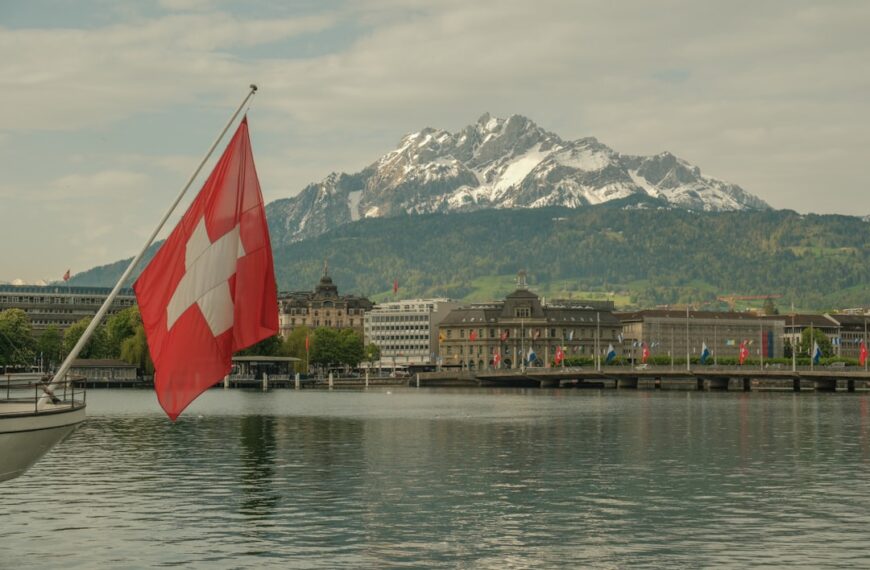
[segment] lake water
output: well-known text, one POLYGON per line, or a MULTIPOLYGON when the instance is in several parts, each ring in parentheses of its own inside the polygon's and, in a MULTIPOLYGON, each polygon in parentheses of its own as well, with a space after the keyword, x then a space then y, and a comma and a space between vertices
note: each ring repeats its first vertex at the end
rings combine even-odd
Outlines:
POLYGON ((89 392, 89 420, 23 477, 4 484, 0 496, 0 568, 421 568, 738 567, 765 565, 780 567, 870 567, 870 394, 723 393, 568 390, 449 390, 392 388, 363 391, 278 390, 269 393, 213 390, 198 399, 174 425, 162 415, 151 392, 131 390, 89 392))

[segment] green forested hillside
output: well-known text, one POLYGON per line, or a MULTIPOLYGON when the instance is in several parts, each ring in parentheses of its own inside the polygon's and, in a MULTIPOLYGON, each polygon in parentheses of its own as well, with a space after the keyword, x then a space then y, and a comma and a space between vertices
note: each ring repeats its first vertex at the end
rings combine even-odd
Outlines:
MULTIPOLYGON (((490 210, 466 214, 433 215, 364 220, 343 226, 318 237, 274 250, 279 290, 312 289, 320 276, 324 258, 329 260, 330 273, 342 293, 366 294, 377 299, 390 298, 393 279, 399 279, 401 297, 442 296, 472 300, 499 298, 513 288, 513 278, 519 270, 527 270, 531 286, 544 296, 612 296, 618 305, 640 307, 689 301, 697 303, 715 301, 716 295, 782 294, 781 307, 793 300, 801 309, 823 309, 870 304, 870 224, 856 217, 803 215, 788 211, 702 213, 665 209, 628 209, 611 204, 575 209, 490 210)), ((74 284, 110 284, 108 276, 121 270, 108 265, 95 273, 78 275, 74 284)))

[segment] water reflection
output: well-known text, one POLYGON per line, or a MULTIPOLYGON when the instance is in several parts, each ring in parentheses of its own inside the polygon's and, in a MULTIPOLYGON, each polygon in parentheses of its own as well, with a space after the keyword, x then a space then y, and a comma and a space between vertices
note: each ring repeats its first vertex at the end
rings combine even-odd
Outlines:
POLYGON ((349 393, 325 392, 254 394, 216 391, 174 425, 151 411, 152 401, 120 403, 108 391, 90 394, 92 419, 23 479, 3 488, 0 539, 8 548, 0 554, 0 566, 52 566, 45 544, 72 569, 170 565, 215 568, 303 567, 307 568, 414 567, 438 568, 637 567, 848 565, 867 560, 870 514, 870 479, 867 475, 868 395, 739 394, 567 391, 458 391, 394 390, 349 393), (33 489, 56 488, 56 481, 65 481, 60 502, 33 501, 33 489))

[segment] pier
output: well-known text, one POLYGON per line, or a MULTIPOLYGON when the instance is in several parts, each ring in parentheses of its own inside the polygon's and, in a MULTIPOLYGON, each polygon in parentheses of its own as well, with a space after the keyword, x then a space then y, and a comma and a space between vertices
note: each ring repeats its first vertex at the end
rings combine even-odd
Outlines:
POLYGON ((534 368, 507 370, 449 371, 419 373, 419 382, 414 378, 408 385, 424 387, 446 386, 463 387, 574 388, 640 389, 722 391, 754 391, 758 390, 850 392, 870 390, 870 371, 835 368, 798 369, 730 367, 699 367, 681 370, 667 366, 638 368, 605 366, 600 371, 590 367, 534 368))

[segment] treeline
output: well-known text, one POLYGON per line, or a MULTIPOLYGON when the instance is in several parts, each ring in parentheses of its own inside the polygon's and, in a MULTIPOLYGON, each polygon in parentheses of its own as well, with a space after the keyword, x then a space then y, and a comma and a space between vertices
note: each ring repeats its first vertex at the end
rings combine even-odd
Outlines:
MULTIPOLYGON (((364 348, 361 336, 350 329, 338 330, 324 328, 312 329, 296 328, 286 340, 277 334, 237 353, 241 355, 274 356, 292 356, 300 359, 296 366, 296 372, 306 373, 312 368, 357 367, 363 360, 374 361, 379 358, 379 350, 374 344, 364 348)), ((90 323, 90 318, 81 319, 61 333, 57 327, 48 327, 39 335, 34 334, 29 317, 22 309, 0 310, 0 368, 24 370, 42 365, 46 370, 52 370, 59 366, 79 340, 90 323)), ((138 308, 134 306, 114 314, 97 327, 77 358, 90 359, 118 359, 137 366, 140 375, 150 375, 155 372, 138 308)))
MULTIPOLYGON (((0 366, 23 369, 42 365, 47 371, 56 368, 77 343, 90 323, 91 318, 84 318, 61 332, 57 326, 50 326, 37 335, 33 331, 29 317, 22 309, 8 309, 0 313, 0 366)), ((114 314, 98 327, 79 353, 78 358, 97 359, 115 358, 136 365, 144 375, 153 373, 153 367, 148 350, 147 343, 138 308, 134 306, 114 314)))

